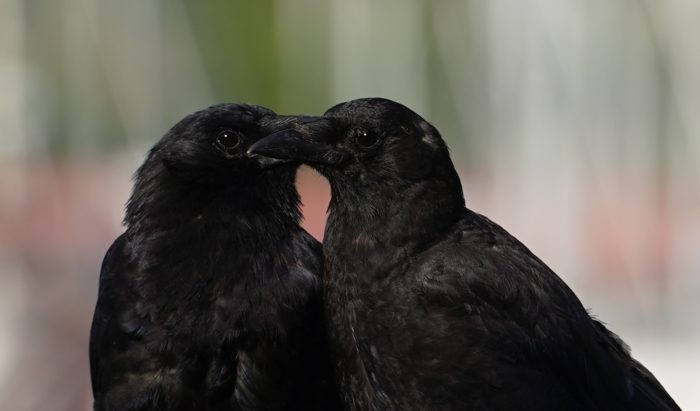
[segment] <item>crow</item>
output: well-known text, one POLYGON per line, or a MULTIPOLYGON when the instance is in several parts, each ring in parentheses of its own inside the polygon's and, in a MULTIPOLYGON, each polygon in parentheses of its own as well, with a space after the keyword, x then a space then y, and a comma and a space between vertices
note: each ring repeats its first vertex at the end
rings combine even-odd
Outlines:
POLYGON ((243 104, 219 104, 187 116, 170 129, 150 151, 134 177, 134 188, 126 207, 125 230, 110 247, 103 261, 90 339, 90 365, 95 411, 177 410, 336 410, 331 364, 323 325, 321 295, 322 245, 300 227, 299 197, 294 185, 297 163, 250 159, 245 152, 252 143, 284 124, 285 118, 263 107, 243 104))
POLYGON ((504 229, 487 218, 466 208, 461 183, 445 144, 435 127, 401 104, 386 99, 370 98, 341 103, 328 110, 322 117, 299 117, 290 127, 258 141, 248 151, 253 155, 306 162, 330 180, 331 196, 323 244, 325 273, 324 298, 327 325, 339 379, 341 397, 350 410, 676 410, 680 409, 652 374, 630 356, 627 346, 601 323, 591 317, 571 289, 544 263, 504 229))

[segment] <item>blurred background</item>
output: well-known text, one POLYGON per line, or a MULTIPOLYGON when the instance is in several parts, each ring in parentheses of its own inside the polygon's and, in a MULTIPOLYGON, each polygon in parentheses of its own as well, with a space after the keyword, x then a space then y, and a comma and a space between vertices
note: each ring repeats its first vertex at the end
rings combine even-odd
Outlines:
MULTIPOLYGON (((101 258, 122 229, 123 206, 129 195, 132 174, 148 150, 170 126, 188 113, 219 102, 248 102, 267 106, 279 112, 319 114, 335 103, 358 97, 383 96, 406 104, 437 126, 448 143, 461 174, 468 205, 506 227, 560 274, 592 311, 630 344, 634 355, 648 366, 684 409, 700 409, 700 320, 700 24, 700 2, 685 0, 659 2, 651 0, 409 1, 182 1, 0 0, 0 410, 88 410, 91 405, 87 347, 101 258)), ((321 239, 328 194, 327 182, 306 168, 297 179, 304 200, 307 228, 321 239)))

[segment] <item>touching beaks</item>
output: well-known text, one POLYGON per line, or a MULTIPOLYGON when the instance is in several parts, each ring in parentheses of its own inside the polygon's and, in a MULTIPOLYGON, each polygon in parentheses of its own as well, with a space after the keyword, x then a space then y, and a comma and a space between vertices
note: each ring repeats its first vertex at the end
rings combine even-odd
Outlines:
POLYGON ((253 144, 247 151, 248 155, 254 158, 260 157, 291 161, 332 165, 341 163, 345 158, 344 154, 323 140, 331 133, 330 121, 325 118, 302 116, 288 128, 271 134, 253 144))

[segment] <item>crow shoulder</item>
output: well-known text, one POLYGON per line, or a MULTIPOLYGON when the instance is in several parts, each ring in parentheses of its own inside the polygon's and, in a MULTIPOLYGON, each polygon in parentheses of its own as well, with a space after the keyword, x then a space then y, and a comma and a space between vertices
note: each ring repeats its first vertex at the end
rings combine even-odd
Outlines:
POLYGON ((132 279, 135 273, 135 268, 130 255, 130 247, 126 234, 122 234, 114 242, 108 250, 104 258, 100 274, 98 297, 91 327, 91 334, 89 351, 93 392, 97 403, 101 400, 113 383, 112 379, 123 372, 118 369, 123 365, 122 359, 125 348, 141 334, 145 333, 146 319, 138 313, 138 298, 132 279))

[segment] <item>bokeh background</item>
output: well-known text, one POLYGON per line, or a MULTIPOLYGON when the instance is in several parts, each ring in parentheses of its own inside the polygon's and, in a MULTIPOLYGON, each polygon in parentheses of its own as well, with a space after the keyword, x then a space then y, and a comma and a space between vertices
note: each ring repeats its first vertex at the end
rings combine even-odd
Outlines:
MULTIPOLYGON (((87 351, 89 330, 102 255, 122 229, 123 206, 129 195, 131 176, 149 147, 174 123, 188 113, 218 102, 247 102, 265 105, 281 113, 320 113, 337 102, 364 96, 384 96, 407 104, 441 129, 461 174, 468 205, 505 226, 559 273, 593 312, 630 344, 634 354, 654 372, 684 409, 700 409, 700 170, 700 1, 616 0, 440 1, 396 0, 194 1, 0 0, 0 410, 88 410, 91 403, 87 351)), ((327 182, 306 168, 298 176, 309 231, 321 238, 328 195, 327 182)))

